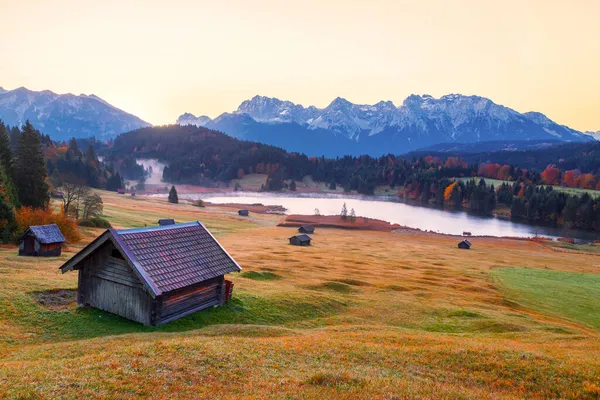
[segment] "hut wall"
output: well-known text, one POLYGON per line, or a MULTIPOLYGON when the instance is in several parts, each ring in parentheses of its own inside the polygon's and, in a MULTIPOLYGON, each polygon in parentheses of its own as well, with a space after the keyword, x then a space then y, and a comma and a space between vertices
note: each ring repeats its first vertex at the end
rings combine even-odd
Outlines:
POLYGON ((216 306, 225 303, 225 292, 224 277, 220 276, 167 294, 161 296, 159 308, 157 312, 158 315, 156 323, 163 324, 212 306, 216 306))
POLYGON ((91 306, 148 325, 153 323, 153 314, 155 303, 154 299, 145 291, 142 284, 126 261, 120 258, 114 257, 116 249, 112 243, 107 242, 89 257, 85 260, 79 275, 78 296, 78 304, 86 306, 91 306))
POLYGON ((54 243, 50 244, 41 244, 39 251, 39 255, 42 256, 60 256, 61 254, 61 249, 62 247, 60 243, 54 243))

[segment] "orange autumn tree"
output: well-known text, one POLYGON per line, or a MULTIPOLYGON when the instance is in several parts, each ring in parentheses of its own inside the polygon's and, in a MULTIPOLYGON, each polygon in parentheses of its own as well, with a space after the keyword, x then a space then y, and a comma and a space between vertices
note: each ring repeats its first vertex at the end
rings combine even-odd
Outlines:
POLYGON ((23 233, 29 226, 38 225, 57 224, 68 243, 76 243, 82 239, 78 231, 76 221, 67 216, 62 212, 54 213, 49 209, 43 210, 45 209, 26 207, 21 207, 16 212, 17 231, 23 233))
POLYGON ((574 188, 579 187, 581 172, 578 170, 569 170, 564 173, 563 178, 563 183, 568 187, 574 188))
POLYGON ((444 197, 445 201, 450 201, 453 189, 457 184, 457 182, 456 181, 449 185, 448 185, 444 191, 444 197))
POLYGON ((553 165, 549 165, 542 173, 541 176, 544 181, 549 185, 557 185, 560 183, 561 171, 557 167, 553 165))

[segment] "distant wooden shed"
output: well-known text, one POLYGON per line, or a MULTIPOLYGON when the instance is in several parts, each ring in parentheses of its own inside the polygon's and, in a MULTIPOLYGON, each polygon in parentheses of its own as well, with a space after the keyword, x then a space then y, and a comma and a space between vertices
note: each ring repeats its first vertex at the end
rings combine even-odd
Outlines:
POLYGON ((118 189, 117 192, 119 194, 125 194, 126 192, 126 190, 121 188, 122 189, 118 189))
POLYGON ((158 222, 159 226, 175 225, 175 220, 173 219, 159 219, 158 222))
POLYGON ((79 270, 77 300, 79 305, 95 307, 147 325, 163 324, 207 308, 223 304, 231 294, 231 284, 224 279, 224 275, 231 272, 241 271, 241 267, 235 261, 199 221, 181 224, 135 229, 119 230, 109 229, 59 268, 63 273, 73 270, 79 270))
POLYGON ((314 233, 315 229, 313 225, 304 225, 298 228, 298 232, 303 233, 310 234, 314 233))
POLYGON ((471 243, 470 241, 465 239, 458 243, 458 248, 463 249, 470 249, 471 247, 471 243))
POLYGON ((49 225, 31 226, 24 232, 19 241, 19 256, 60 256, 61 254, 62 244, 66 241, 58 226, 54 223, 49 225))
POLYGON ((242 209, 238 211, 238 214, 241 216, 249 216, 249 210, 245 209, 242 209))
POLYGON ((309 246, 311 243, 312 238, 309 236, 305 234, 299 234, 301 235, 296 235, 289 238, 289 243, 293 245, 302 246, 309 246))

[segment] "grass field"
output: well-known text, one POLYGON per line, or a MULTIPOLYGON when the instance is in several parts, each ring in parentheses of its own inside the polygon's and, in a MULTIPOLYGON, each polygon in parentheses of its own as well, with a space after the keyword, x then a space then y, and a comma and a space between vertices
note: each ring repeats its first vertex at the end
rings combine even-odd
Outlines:
MULTIPOLYGON (((591 189, 572 188, 556 185, 552 185, 553 190, 561 191, 572 195, 576 195, 580 196, 584 193, 586 193, 593 197, 597 197, 600 196, 600 191, 591 189)), ((496 179, 488 178, 483 178, 488 185, 493 184, 497 188, 504 183, 511 185, 515 183, 512 181, 505 181, 496 179)), ((459 178, 455 178, 463 182, 473 179, 477 181, 482 178, 463 177, 459 178)), ((547 185, 540 185, 541 187, 545 187, 547 185)))
MULTIPOLYGON (((436 398, 596 398, 600 396, 600 335, 598 283, 600 256, 556 252, 532 242, 474 237, 472 251, 456 249, 457 238, 412 232, 382 232, 318 229, 311 247, 303 248, 286 245, 294 229, 275 227, 281 216, 252 214, 251 218, 238 217, 234 210, 212 206, 201 209, 188 204, 173 205, 163 199, 123 196, 102 192, 107 217, 115 227, 137 227, 155 224, 158 218, 173 217, 179 222, 201 219, 245 270, 228 277, 235 283, 234 300, 222 307, 201 312, 161 327, 146 327, 97 310, 77 308, 74 301, 76 273, 60 274, 57 267, 79 249, 71 247, 58 260, 16 257, 16 247, 0 247, 0 397, 11 398, 220 398, 436 398)), ((92 240, 102 230, 85 230, 85 242, 92 240)))
POLYGON ((583 273, 535 269, 513 268, 493 269, 492 275, 499 280, 500 285, 509 296, 517 299, 523 304, 544 313, 557 315, 588 326, 592 328, 600 330, 600 274, 583 273))

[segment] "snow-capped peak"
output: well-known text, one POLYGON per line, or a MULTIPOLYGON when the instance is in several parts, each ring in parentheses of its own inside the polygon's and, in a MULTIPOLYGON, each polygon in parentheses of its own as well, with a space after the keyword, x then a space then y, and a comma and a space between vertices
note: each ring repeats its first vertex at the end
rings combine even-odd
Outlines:
POLYGON ((585 131, 584 134, 594 139, 595 140, 600 141, 600 131, 592 132, 594 131, 585 131))
POLYGON ((209 117, 204 115, 197 117, 190 113, 185 113, 177 119, 176 123, 180 125, 188 125, 205 126, 213 120, 209 117))
MULTIPOLYGON (((441 137, 438 142, 459 140, 466 141, 504 140, 508 136, 515 135, 526 139, 554 138, 562 140, 585 140, 586 136, 579 132, 555 123, 541 113, 528 113, 522 114, 510 108, 497 104, 485 97, 450 94, 437 98, 427 94, 420 95, 411 94, 397 108, 392 101, 381 101, 372 105, 364 104, 355 104, 341 97, 335 98, 327 107, 320 109, 313 106, 306 107, 292 102, 258 95, 241 103, 237 110, 233 113, 212 121, 211 126, 221 124, 223 120, 239 116, 245 116, 259 123, 277 124, 286 123, 296 123, 309 130, 326 130, 337 136, 347 137, 357 143, 362 138, 377 135, 383 132, 390 132, 395 135, 404 135, 410 143, 428 140, 435 141, 434 137, 441 137)), ((190 121, 197 117, 184 115, 178 121, 190 121)), ((238 118, 234 124, 247 120, 238 118)))

